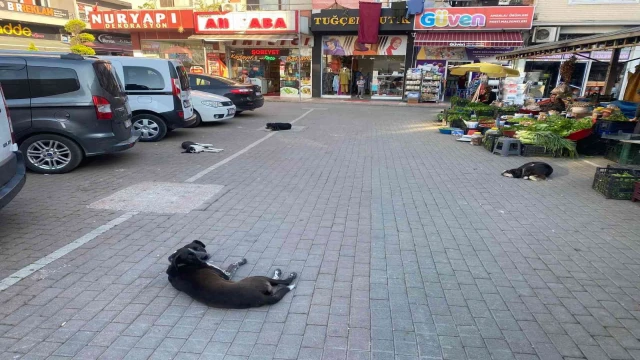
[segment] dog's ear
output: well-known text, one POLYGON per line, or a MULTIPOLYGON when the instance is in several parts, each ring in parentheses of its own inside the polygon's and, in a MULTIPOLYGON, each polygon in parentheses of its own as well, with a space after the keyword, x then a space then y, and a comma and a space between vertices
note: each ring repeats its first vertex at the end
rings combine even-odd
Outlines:
POLYGON ((200 246, 203 248, 206 248, 205 244, 198 240, 194 240, 193 242, 192 240, 192 243, 200 246))

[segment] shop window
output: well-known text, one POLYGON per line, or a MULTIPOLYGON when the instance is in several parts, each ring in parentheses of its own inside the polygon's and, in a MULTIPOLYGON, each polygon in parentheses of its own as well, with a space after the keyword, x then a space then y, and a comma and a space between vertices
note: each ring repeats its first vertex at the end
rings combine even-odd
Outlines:
POLYGON ((153 69, 145 67, 125 66, 124 67, 125 90, 131 91, 134 90, 164 90, 164 79, 160 73, 153 69))
POLYGON ((29 66, 28 70, 31 95, 33 98, 53 96, 74 92, 80 90, 79 81, 75 70, 66 68, 29 66))
POLYGON ((27 99, 31 97, 29 89, 29 85, 26 68, 24 65, 20 65, 4 64, 0 63, 0 81, 6 100, 27 99))

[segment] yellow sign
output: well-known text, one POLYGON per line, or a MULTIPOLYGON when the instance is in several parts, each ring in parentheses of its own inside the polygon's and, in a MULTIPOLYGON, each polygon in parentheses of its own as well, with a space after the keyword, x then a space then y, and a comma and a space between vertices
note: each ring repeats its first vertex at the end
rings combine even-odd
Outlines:
POLYGON ((31 29, 27 27, 24 27, 20 24, 14 26, 10 23, 0 27, 0 35, 9 35, 20 36, 31 37, 32 33, 31 29))

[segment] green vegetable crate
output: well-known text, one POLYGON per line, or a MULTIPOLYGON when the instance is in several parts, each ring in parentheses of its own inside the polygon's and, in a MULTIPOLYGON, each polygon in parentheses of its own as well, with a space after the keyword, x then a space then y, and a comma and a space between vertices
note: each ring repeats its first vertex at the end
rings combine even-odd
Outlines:
POLYGON ((621 141, 613 145, 608 147, 605 158, 609 160, 614 161, 622 165, 640 165, 640 144, 631 143, 629 142, 621 141))
POLYGON ((492 152, 495 145, 495 143, 500 136, 501 138, 501 135, 495 134, 485 134, 484 140, 483 141, 483 145, 485 149, 491 152, 492 152))
POLYGON ((629 200, 631 199, 634 191, 634 183, 640 181, 640 170, 636 170, 624 168, 613 168, 607 165, 607 168, 602 168, 598 167, 595 174, 592 188, 602 194, 608 199, 629 200))

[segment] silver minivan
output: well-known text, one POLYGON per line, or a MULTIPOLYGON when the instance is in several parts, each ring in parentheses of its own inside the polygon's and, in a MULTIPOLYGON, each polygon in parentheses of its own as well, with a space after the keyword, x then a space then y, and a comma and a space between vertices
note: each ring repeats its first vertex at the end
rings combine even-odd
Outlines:
POLYGON ((0 209, 10 202, 22 188, 26 179, 26 170, 23 156, 15 142, 13 130, 10 117, 3 94, 2 88, 0 87, 0 177, 0 209))

